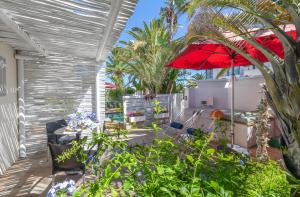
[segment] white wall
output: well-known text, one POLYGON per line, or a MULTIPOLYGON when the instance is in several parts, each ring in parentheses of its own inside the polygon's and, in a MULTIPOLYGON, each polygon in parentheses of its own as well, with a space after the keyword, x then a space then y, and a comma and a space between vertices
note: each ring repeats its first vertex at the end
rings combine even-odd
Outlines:
POLYGON ((224 88, 226 83, 226 80, 205 80, 197 82, 199 88, 194 88, 188 89, 188 94, 187 92, 188 98, 188 107, 191 108, 197 108, 201 107, 201 101, 206 100, 210 97, 213 97, 214 106, 217 108, 227 108, 228 103, 227 98, 228 100, 228 93, 227 89, 224 88))
POLYGON ((16 61, 14 58, 14 50, 10 46, 0 43, 0 56, 6 59, 6 64, 7 66, 6 71, 7 95, 3 97, 0 97, 0 175, 4 173, 7 168, 9 167, 17 160, 19 152, 18 135, 18 123, 17 100, 17 72, 16 61))
MULTIPOLYGON (((261 89, 260 84, 264 82, 264 78, 260 76, 261 77, 244 78, 238 79, 235 83, 235 109, 245 111, 252 111, 256 110, 261 98, 261 93, 259 93, 261 89)), ((230 108, 230 103, 231 95, 229 92, 228 97, 228 105, 230 108)))
MULTIPOLYGON (((197 82, 199 88, 191 88, 186 90, 185 95, 188 96, 188 108, 197 108, 201 107, 201 101, 206 100, 210 97, 213 97, 214 103, 214 108, 229 109, 231 100, 231 88, 225 88, 227 81, 225 80, 205 80, 197 82)), ((260 86, 259 84, 264 82, 263 77, 259 76, 260 77, 245 78, 241 78, 235 81, 235 109, 245 111, 254 111, 259 103, 261 96, 259 92, 260 90, 260 86)))
POLYGON ((25 68, 25 98, 26 120, 25 128, 26 136, 26 149, 28 155, 47 150, 46 123, 62 119, 66 119, 67 115, 74 112, 77 109, 90 112, 92 111, 96 112, 96 79, 98 68, 97 66, 89 64, 82 64, 78 63, 80 59, 71 58, 61 62, 57 61, 55 57, 49 56, 38 61, 36 60, 27 60, 24 62, 25 68))

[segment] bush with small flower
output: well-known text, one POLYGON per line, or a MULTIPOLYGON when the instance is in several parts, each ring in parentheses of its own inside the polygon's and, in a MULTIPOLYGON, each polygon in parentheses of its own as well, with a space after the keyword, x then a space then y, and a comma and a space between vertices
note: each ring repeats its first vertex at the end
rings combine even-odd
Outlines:
POLYGON ((97 129, 99 126, 99 122, 96 117, 96 113, 92 112, 80 111, 78 110, 74 113, 69 115, 67 121, 68 125, 66 129, 66 130, 73 131, 80 131, 84 130, 89 129, 92 131, 97 130, 97 129))
POLYGON ((46 197, 59 197, 72 196, 72 195, 76 189, 75 182, 74 180, 67 180, 62 183, 57 183, 56 185, 52 186, 48 193, 47 193, 46 197))

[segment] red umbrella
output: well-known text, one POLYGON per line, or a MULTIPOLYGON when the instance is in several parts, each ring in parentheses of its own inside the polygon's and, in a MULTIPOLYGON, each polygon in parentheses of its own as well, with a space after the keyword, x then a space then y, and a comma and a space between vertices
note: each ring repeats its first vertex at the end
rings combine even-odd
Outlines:
MULTIPOLYGON (((252 64, 245 58, 228 47, 212 40, 206 40, 200 42, 191 44, 178 56, 171 62, 167 66, 175 68, 202 70, 218 68, 228 68, 232 66, 232 64, 235 66, 248 66, 252 64)), ((255 41, 270 49, 281 58, 284 56, 283 47, 279 39, 269 30, 267 30, 256 32, 252 30, 255 34, 255 41)), ((253 57, 263 62, 268 62, 268 59, 257 49, 249 44, 244 40, 242 38, 231 32, 225 32, 224 35, 227 38, 234 40, 237 46, 242 46, 243 50, 245 51, 253 57)), ((290 33, 293 38, 296 39, 296 31, 294 25, 285 25, 284 28, 286 32, 290 33)))
MULTIPOLYGON (((202 70, 218 68, 232 68, 232 75, 231 82, 232 80, 231 103, 231 129, 232 139, 231 143, 233 144, 234 126, 234 66, 248 66, 252 64, 245 58, 228 47, 212 40, 208 40, 195 43, 190 45, 178 56, 170 63, 166 66, 170 67, 184 69, 189 69, 202 70)), ((284 55, 283 47, 279 39, 269 30, 255 32, 253 28, 252 31, 255 37, 255 41, 261 44, 265 47, 271 50, 280 57, 282 58, 284 55)), ((235 34, 231 32, 225 32, 224 35, 226 38, 234 40, 235 44, 238 46, 242 46, 243 50, 253 57, 263 62, 268 62, 268 60, 261 52, 241 38, 235 34)), ((290 33, 295 40, 296 37, 295 25, 286 25, 281 27, 286 31, 290 33)))
MULTIPOLYGON (((191 44, 178 56, 170 63, 167 66, 175 68, 186 69, 202 70, 218 68, 230 68, 232 63, 235 66, 247 66, 252 64, 239 54, 224 45, 211 40, 210 40, 200 42, 191 44)), ((247 46, 250 50, 254 47, 249 47, 251 45, 245 45, 244 50, 248 51, 246 50, 247 46)))

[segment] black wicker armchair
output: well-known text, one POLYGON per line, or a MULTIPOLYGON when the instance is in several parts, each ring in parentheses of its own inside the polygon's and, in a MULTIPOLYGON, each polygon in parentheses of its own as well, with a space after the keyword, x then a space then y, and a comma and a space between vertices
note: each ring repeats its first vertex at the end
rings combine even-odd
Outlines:
POLYGON ((76 155, 74 155, 69 159, 64 160, 66 161, 60 162, 59 162, 56 160, 60 154, 61 155, 65 150, 70 149, 72 145, 70 144, 65 145, 59 144, 48 143, 51 155, 52 161, 52 166, 53 164, 52 170, 52 174, 53 174, 58 171, 63 171, 80 170, 84 173, 83 174, 85 173, 85 168, 84 164, 83 164, 78 161, 77 160, 76 155))
POLYGON ((46 123, 47 139, 48 143, 58 143, 58 140, 59 136, 55 135, 54 132, 59 129, 63 127, 67 126, 67 122, 63 119, 61 120, 60 120, 52 122, 46 123))

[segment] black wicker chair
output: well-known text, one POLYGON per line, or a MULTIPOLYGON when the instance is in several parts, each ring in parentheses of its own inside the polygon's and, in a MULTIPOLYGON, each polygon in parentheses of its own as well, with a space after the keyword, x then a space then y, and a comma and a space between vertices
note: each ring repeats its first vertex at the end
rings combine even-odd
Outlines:
POLYGON ((53 174, 58 171, 69 171, 78 169, 82 171, 84 175, 85 171, 85 167, 84 164, 83 164, 78 161, 77 160, 76 155, 74 155, 69 159, 64 160, 66 161, 60 162, 59 162, 56 160, 58 157, 60 155, 66 150, 72 147, 72 145, 70 144, 64 145, 60 144, 48 143, 51 155, 52 161, 52 166, 53 164, 52 170, 52 174, 53 174))
POLYGON ((58 143, 58 140, 59 136, 55 135, 54 132, 59 129, 63 127, 67 126, 67 122, 63 119, 61 120, 60 120, 53 122, 46 123, 47 139, 48 143, 58 143))

